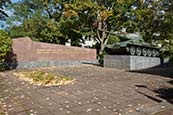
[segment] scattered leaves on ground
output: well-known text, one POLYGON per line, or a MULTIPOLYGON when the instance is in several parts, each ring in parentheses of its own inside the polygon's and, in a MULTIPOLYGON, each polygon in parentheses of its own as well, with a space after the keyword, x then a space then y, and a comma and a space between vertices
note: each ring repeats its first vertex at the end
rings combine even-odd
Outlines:
POLYGON ((14 75, 19 77, 19 78, 23 80, 28 81, 32 84, 39 85, 48 86, 61 85, 65 85, 73 82, 75 80, 70 77, 59 75, 53 74, 55 73, 40 71, 42 70, 34 70, 32 71, 27 71, 17 72, 13 73, 14 75))
POLYGON ((5 115, 5 114, 2 107, 0 105, 0 115, 5 115))

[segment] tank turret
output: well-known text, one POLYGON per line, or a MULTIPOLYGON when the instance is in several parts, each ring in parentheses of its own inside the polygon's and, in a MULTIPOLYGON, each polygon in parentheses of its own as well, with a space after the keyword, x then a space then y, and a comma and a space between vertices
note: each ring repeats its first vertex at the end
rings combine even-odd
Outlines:
POLYGON ((159 50, 159 49, 155 47, 151 44, 144 41, 143 36, 138 32, 134 33, 118 32, 112 32, 105 30, 101 30, 99 31, 103 31, 109 34, 115 35, 119 37, 120 41, 120 42, 112 44, 106 45, 105 47, 105 51, 109 54, 111 55, 118 54, 135 55, 140 56, 157 57, 160 55, 159 50))

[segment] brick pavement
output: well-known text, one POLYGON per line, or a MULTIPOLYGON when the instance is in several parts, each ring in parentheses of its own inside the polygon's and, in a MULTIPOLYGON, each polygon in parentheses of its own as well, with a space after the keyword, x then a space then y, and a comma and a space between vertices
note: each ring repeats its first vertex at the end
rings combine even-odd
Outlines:
POLYGON ((173 115, 173 106, 172 108, 164 110, 164 111, 159 112, 156 114, 154 115, 173 115))
MULTIPOLYGON (((172 86, 167 82, 173 79, 157 75, 145 74, 129 72, 126 72, 123 70, 104 68, 95 66, 81 65, 83 66, 63 67, 57 67, 56 69, 44 70, 64 75, 74 77, 76 80, 74 84, 70 84, 65 86, 58 86, 50 87, 36 86, 32 85, 27 82, 20 80, 16 77, 11 74, 15 71, 11 71, 0 74, 0 101, 3 106, 8 114, 9 115, 73 115, 119 115, 152 114, 165 110, 173 104, 168 103, 166 99, 160 97, 153 89, 158 89, 162 87, 168 86, 172 88, 172 86)), ((161 113, 156 115, 162 115, 161 113)))

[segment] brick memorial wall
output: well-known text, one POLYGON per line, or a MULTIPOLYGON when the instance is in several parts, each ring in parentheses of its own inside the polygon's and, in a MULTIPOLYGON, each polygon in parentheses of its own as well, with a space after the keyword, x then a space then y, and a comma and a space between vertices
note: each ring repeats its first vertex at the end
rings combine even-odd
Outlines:
POLYGON ((78 64, 84 62, 96 62, 96 50, 94 49, 85 48, 68 46, 54 44, 37 42, 32 41, 31 39, 27 37, 22 37, 24 38, 17 38, 13 40, 13 53, 17 55, 16 56, 19 67, 30 67, 47 66, 66 65, 71 65, 78 64))

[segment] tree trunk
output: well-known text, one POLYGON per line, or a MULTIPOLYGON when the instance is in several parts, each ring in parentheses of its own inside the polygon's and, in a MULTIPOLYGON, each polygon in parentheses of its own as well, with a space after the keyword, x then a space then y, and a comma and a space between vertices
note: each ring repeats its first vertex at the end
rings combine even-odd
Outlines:
POLYGON ((98 59, 102 64, 103 60, 103 56, 104 54, 103 55, 104 51, 103 53, 105 45, 107 44, 108 38, 108 34, 106 32, 102 31, 99 30, 107 30, 107 27, 104 21, 103 20, 98 22, 97 30, 97 34, 96 41, 97 41, 99 45, 98 54, 98 59))
POLYGON ((100 45, 99 49, 100 47, 98 54, 98 55, 102 55, 103 53, 104 47, 104 43, 100 43, 99 45, 100 45))

